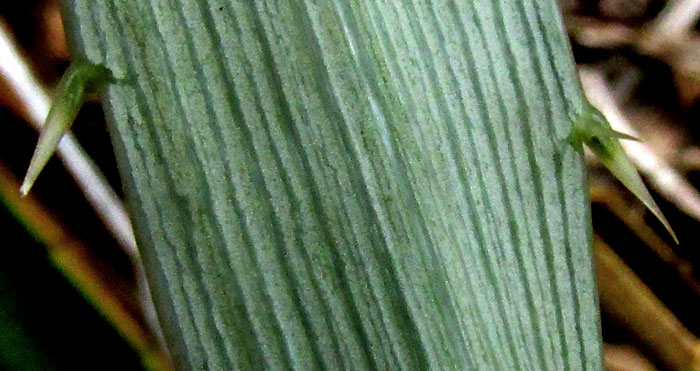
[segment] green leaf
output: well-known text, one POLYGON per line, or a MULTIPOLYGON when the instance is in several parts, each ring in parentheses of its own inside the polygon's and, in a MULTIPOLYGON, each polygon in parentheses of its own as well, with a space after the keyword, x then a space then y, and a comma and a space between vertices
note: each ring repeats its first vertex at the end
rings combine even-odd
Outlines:
POLYGON ((582 154, 570 148, 560 149, 584 103, 555 1, 537 0, 463 1, 288 1, 158 0, 146 1, 63 1, 68 32, 76 54, 107 66, 122 83, 110 86, 103 99, 156 305, 177 365, 187 369, 497 369, 598 369, 602 368, 596 290, 592 267, 590 218, 582 154))

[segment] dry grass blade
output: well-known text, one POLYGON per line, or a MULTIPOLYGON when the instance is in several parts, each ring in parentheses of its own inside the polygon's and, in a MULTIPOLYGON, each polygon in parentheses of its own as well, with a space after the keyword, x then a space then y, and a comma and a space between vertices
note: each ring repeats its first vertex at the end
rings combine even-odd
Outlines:
POLYGON ((700 341, 681 324, 678 320, 634 273, 610 248, 603 240, 596 236, 594 241, 601 310, 617 323, 633 334, 651 350, 669 369, 678 370, 700 370, 700 341))
MULTIPOLYGON (((97 214, 122 248, 130 257, 137 273, 142 307, 147 316, 151 330, 160 336, 161 331, 155 314, 149 289, 145 281, 142 265, 129 217, 122 202, 96 166, 71 133, 66 133, 58 146, 57 154, 97 214)), ((50 99, 44 87, 36 79, 14 43, 12 36, 0 18, 0 78, 4 79, 19 101, 19 113, 25 116, 29 124, 39 131, 49 111, 50 99)))
POLYGON ((88 257, 90 254, 88 248, 75 239, 64 227, 31 196, 21 198, 18 192, 19 181, 0 163, 0 198, 21 223, 23 223, 36 239, 46 246, 50 260, 83 294, 87 300, 94 305, 140 355, 146 368, 150 370, 171 370, 167 354, 163 352, 159 341, 142 321, 133 315, 134 309, 129 307, 111 288, 119 285, 113 278, 105 276, 102 272, 96 270, 88 257))
POLYGON ((608 371, 656 371, 657 369, 651 362, 633 348, 626 346, 608 344, 604 344, 603 353, 604 351, 605 369, 608 371))
MULTIPOLYGON (((122 203, 114 191, 88 156, 71 134, 67 133, 59 145, 57 152, 67 169, 73 176, 90 203, 120 244, 132 258, 138 259, 138 252, 129 217, 122 203)), ((28 66, 21 57, 21 53, 17 50, 7 29, 0 23, 0 73, 22 103, 23 110, 27 117, 28 121, 35 129, 39 130, 49 112, 50 100, 45 90, 33 76, 28 66)))

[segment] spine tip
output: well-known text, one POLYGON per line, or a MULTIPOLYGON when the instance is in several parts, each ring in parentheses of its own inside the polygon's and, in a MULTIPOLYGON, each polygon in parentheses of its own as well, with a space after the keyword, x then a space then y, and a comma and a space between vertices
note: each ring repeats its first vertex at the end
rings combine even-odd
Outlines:
POLYGON ((26 182, 23 182, 19 190, 20 196, 22 197, 26 197, 29 192, 31 188, 31 184, 30 184, 25 181, 26 182))

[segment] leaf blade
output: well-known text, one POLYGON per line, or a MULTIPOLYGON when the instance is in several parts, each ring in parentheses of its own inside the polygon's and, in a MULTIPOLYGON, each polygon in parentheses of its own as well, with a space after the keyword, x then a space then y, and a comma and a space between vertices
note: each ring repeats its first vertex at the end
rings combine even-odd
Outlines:
POLYGON ((347 368, 359 364, 367 368, 598 368, 600 364, 597 311, 590 259, 590 229, 579 154, 554 155, 552 138, 562 138, 583 103, 569 53, 554 4, 535 1, 413 4, 361 2, 294 3, 285 1, 256 4, 162 1, 140 4, 73 1, 67 6, 80 20, 80 34, 89 57, 104 61, 134 84, 110 89, 107 105, 119 158, 140 226, 140 240, 162 312, 171 321, 170 342, 183 363, 221 367, 263 364, 271 368, 347 368), (532 49, 521 48, 522 36, 532 49))

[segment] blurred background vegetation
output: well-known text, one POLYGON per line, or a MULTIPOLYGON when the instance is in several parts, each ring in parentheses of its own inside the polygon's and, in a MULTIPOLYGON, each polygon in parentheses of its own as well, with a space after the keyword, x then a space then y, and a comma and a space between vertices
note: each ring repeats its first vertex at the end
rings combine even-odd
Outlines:
MULTIPOLYGON (((643 139, 645 145, 631 144, 627 149, 643 173, 660 206, 682 242, 676 246, 655 218, 590 156, 590 184, 606 367, 611 370, 700 369, 700 279, 695 268, 700 261, 700 241, 694 228, 700 228, 700 124, 700 0, 560 0, 560 5, 587 93, 619 129, 643 139)), ((28 198, 18 198, 19 179, 24 175, 38 135, 30 125, 32 106, 17 92, 21 89, 53 89, 69 62, 57 0, 28 0, 0 3, 0 32, 19 52, 13 57, 0 50, 0 120, 4 128, 0 140, 0 247, 0 369, 13 370, 88 369, 167 370, 172 368, 161 342, 148 297, 139 282, 141 278, 138 256, 123 238, 115 237, 105 220, 85 198, 96 189, 79 187, 57 157, 50 161, 28 198), (5 68, 14 58, 27 65, 36 83, 19 83, 5 68)), ((72 130, 87 153, 112 188, 120 195, 121 187, 99 101, 91 101, 82 110, 72 130)))

